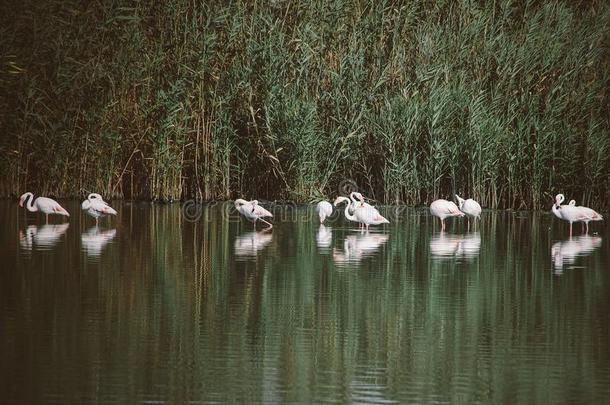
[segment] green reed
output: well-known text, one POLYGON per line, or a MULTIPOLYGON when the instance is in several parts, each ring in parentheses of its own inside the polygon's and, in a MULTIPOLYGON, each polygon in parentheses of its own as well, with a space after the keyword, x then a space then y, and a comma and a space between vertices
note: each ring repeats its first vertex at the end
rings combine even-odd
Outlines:
POLYGON ((601 1, 582 4, 559 0, 541 5, 531 1, 485 2, 462 0, 454 2, 332 1, 297 2, 280 0, 267 2, 181 1, 153 5, 114 0, 103 4, 59 0, 42 2, 24 1, 4 14, 0 40, 6 52, 1 63, 0 129, 5 135, 0 142, 0 195, 15 195, 27 190, 70 197, 94 190, 110 197, 164 199, 227 199, 239 196, 307 201, 336 195, 340 182, 348 178, 380 202, 419 204, 458 193, 476 198, 489 207, 538 208, 548 206, 551 196, 560 191, 582 203, 610 209, 610 122, 608 117, 610 69, 610 4, 601 1))

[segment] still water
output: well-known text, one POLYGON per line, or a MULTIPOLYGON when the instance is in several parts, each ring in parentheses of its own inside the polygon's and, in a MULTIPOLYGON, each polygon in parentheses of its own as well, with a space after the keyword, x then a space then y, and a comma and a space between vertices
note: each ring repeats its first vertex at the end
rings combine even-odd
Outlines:
POLYGON ((253 232, 251 223, 237 217, 230 205, 189 208, 186 219, 180 206, 113 202, 120 215, 93 227, 94 221, 80 213, 78 202, 63 202, 72 215, 67 223, 56 217, 47 227, 42 216, 20 210, 16 202, 0 202, 0 350, 1 362, 0 402, 7 403, 461 403, 601 403, 610 401, 610 229, 606 223, 593 223, 591 236, 568 237, 566 225, 547 213, 485 212, 478 230, 467 232, 465 221, 448 220, 448 232, 442 234, 425 209, 381 209, 393 223, 364 234, 350 224, 334 217, 326 227, 320 227, 311 207, 273 208, 275 226, 271 232, 253 232))

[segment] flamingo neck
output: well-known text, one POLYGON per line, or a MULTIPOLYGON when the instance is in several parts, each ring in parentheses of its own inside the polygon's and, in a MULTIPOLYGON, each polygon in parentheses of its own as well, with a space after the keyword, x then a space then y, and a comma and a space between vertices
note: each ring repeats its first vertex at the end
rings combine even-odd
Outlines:
POLYGON ((357 220, 355 216, 350 214, 349 211, 350 204, 346 204, 345 212, 344 212, 347 219, 354 221, 358 221, 357 220))
POLYGON ((33 194, 31 194, 27 196, 25 201, 25 205, 28 211, 33 212, 37 212, 38 210, 37 206, 36 206, 33 204, 34 198, 33 194))
MULTIPOLYGON (((362 205, 362 202, 355 199, 351 193, 349 197, 351 201, 351 202, 352 211, 355 211, 358 205, 358 203, 361 203, 362 205)), ((348 208, 350 205, 351 204, 348 204, 348 208)))
POLYGON ((553 211, 554 215, 561 219, 562 219, 562 216, 560 210, 561 206, 556 205, 558 204, 553 204, 552 209, 552 213, 553 211))

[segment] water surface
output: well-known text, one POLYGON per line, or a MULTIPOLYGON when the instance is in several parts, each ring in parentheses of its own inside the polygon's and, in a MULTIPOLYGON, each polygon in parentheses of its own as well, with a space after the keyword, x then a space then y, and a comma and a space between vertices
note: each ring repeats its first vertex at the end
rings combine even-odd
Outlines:
POLYGON ((547 213, 485 212, 479 228, 469 231, 463 221, 449 220, 447 233, 439 233, 439 225, 422 209, 384 208, 383 212, 393 223, 365 234, 339 218, 320 228, 311 208, 275 209, 274 230, 257 233, 227 205, 191 207, 186 219, 179 205, 159 206, 140 203, 113 203, 120 216, 102 221, 99 228, 79 211, 78 201, 63 205, 73 214, 68 223, 57 217, 47 227, 42 216, 20 210, 15 202, 0 203, 0 290, 0 349, 2 377, 0 387, 1 403, 313 403, 601 403, 610 401, 610 261, 608 225, 592 224, 593 235, 568 238, 567 226, 547 213))

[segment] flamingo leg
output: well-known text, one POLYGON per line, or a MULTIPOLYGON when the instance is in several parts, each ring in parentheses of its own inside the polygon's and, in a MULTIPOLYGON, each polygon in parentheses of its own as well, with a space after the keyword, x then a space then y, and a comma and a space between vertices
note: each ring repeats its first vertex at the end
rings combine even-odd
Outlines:
POLYGON ((269 229, 270 229, 274 226, 272 224, 265 220, 261 218, 257 218, 261 221, 267 224, 269 229))
POLYGON ((48 214, 44 214, 46 215, 46 224, 48 224, 48 214))
POLYGON ((468 217, 467 222, 468 220, 468 225, 467 230, 470 231, 470 221, 468 217))
POLYGON ((586 226, 586 233, 588 236, 588 222, 585 222, 586 226))
POLYGON ((257 218, 256 217, 253 221, 253 229, 256 230, 256 222, 257 218))
POLYGON ((441 231, 444 231, 445 230, 445 226, 444 219, 441 218, 441 231))
POLYGON ((571 239, 572 236, 572 222, 570 222, 570 229, 569 233, 571 239))

